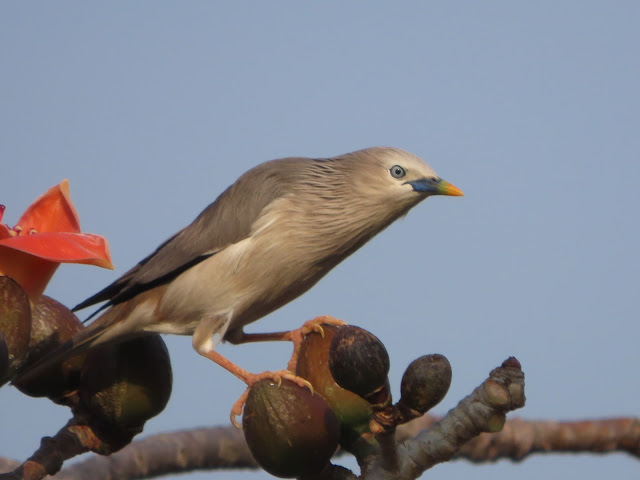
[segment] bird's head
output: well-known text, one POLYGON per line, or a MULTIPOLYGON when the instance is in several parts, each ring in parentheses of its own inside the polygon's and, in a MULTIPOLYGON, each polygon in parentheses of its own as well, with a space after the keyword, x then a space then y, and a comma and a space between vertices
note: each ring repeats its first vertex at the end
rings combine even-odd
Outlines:
POLYGON ((353 161, 355 169, 352 178, 354 187, 360 191, 361 196, 367 197, 373 200, 396 204, 402 208, 410 208, 428 196, 437 195, 460 196, 464 195, 460 189, 440 178, 433 169, 418 157, 406 151, 400 149, 387 147, 374 147, 347 154, 343 158, 353 161))

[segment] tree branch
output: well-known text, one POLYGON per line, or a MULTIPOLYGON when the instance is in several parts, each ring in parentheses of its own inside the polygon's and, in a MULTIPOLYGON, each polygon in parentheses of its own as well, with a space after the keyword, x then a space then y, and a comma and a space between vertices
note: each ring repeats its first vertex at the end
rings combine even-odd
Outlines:
MULTIPOLYGON (((63 469, 53 479, 58 480, 72 480, 120 478, 131 479, 160 475, 159 469, 141 466, 136 459, 144 458, 143 465, 155 464, 154 454, 160 457, 159 461, 164 462, 163 474, 224 468, 233 469, 258 469, 257 465, 249 453, 241 431, 233 426, 223 427, 214 427, 157 434, 134 442, 123 450, 108 457, 94 456, 63 469)), ((484 433, 466 443, 453 458, 481 463, 506 459, 520 461, 532 454, 565 453, 609 453, 626 452, 640 459, 640 418, 619 418, 573 421, 529 421, 516 418, 507 420, 502 431, 497 433, 484 433)), ((398 428, 398 440, 402 441, 417 435, 439 421, 440 417, 426 415, 398 428)), ((19 462, 0 457, 0 472, 13 470, 19 466, 19 462)))
MULTIPOLYGON (((482 431, 501 428, 505 411, 516 407, 523 399, 518 369, 502 367, 493 371, 489 379, 443 418, 426 415, 398 428, 397 433, 398 441, 405 443, 399 448, 405 475, 410 470, 409 478, 417 472, 434 464, 452 458, 463 458, 476 462, 494 461, 501 458, 520 460, 533 453, 572 452, 605 452, 624 451, 640 458, 640 419, 626 418, 568 422, 511 420, 506 422, 500 433, 478 433, 482 431)), ((95 456, 64 469, 53 478, 60 480, 69 480, 122 478, 126 479, 149 478, 172 473, 182 473, 197 470, 226 469, 258 469, 247 447, 241 430, 230 426, 188 430, 155 435, 134 442, 122 450, 107 457, 95 456)), ((0 458, 0 472, 16 468, 17 462, 0 458)), ((18 478, 15 470, 11 476, 0 475, 1 478, 18 478)), ((340 474, 347 478, 351 476, 345 471, 340 474)), ((367 468, 367 478, 372 470, 367 468)))
POLYGON ((257 469, 258 466, 249 451, 241 430, 230 426, 187 430, 155 435, 134 442, 119 452, 107 457, 96 456, 66 468, 53 478, 57 480, 107 479, 112 478, 129 479, 148 478, 175 473, 182 473, 197 470, 238 469, 246 468, 257 469))
MULTIPOLYGON (((507 421, 502 431, 495 433, 484 433, 466 443, 454 457, 480 463, 505 459, 520 461, 532 454, 541 453, 611 453, 626 452, 640 459, 640 419, 631 417, 574 421, 528 420, 516 418, 507 421)), ((405 425, 400 430, 399 440, 415 437, 423 430, 430 428, 440 418, 426 415, 405 425)))

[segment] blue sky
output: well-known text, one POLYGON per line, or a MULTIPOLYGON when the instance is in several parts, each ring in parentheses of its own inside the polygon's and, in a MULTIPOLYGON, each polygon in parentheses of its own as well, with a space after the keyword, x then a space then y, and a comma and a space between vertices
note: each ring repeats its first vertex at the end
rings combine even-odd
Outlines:
MULTIPOLYGON (((453 385, 436 414, 452 407, 510 354, 518 357, 526 374, 527 406, 516 414, 531 419, 570 419, 638 415, 639 299, 640 61, 640 4, 632 1, 492 2, 153 2, 3 2, 0 6, 0 101, 0 202, 7 206, 4 220, 11 225, 34 198, 66 177, 85 231, 107 236, 117 271, 63 265, 46 292, 67 305, 74 305, 116 278, 188 222, 244 171, 262 161, 285 156, 330 156, 374 145, 398 146, 420 155, 443 177, 463 189, 465 198, 431 198, 368 244, 298 300, 250 327, 250 332, 290 329, 319 314, 330 314, 373 331, 386 345, 391 355, 391 383, 397 392, 404 367, 423 353, 443 353, 453 364, 453 385)), ((174 391, 166 411, 146 425, 145 433, 227 423, 229 407, 244 388, 234 377, 196 355, 187 337, 166 338, 174 367, 174 391)), ((477 467, 461 461, 435 467, 429 474, 433 480, 461 477, 538 479, 568 471, 583 479, 636 477, 637 461, 618 453, 605 456, 538 456, 516 465, 506 462, 477 467)), ((41 436, 55 433, 70 417, 66 410, 5 388, 0 391, 0 455, 24 460, 37 446, 41 436)), ((225 346, 219 350, 250 371, 282 368, 291 350, 286 344, 225 346)), ((224 475, 224 478, 267 478, 263 473, 224 475)))

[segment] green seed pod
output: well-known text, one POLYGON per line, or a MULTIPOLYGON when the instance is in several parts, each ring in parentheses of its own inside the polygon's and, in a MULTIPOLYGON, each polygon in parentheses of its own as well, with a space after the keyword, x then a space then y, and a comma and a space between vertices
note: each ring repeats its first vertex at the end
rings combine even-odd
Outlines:
POLYGON ((399 406, 407 408, 421 415, 427 412, 441 401, 445 396, 450 386, 452 377, 452 371, 450 363, 444 355, 433 354, 423 356, 413 361, 407 368, 403 376, 401 384, 401 398, 399 402, 399 406))
MULTIPOLYGON (((61 345, 84 327, 80 321, 73 312, 63 305, 50 297, 42 296, 35 304, 32 309, 32 324, 28 358, 29 363, 36 361, 44 355, 61 345)), ((60 403, 69 392, 75 391, 78 387, 80 373, 85 355, 81 354, 70 358, 59 364, 53 366, 34 379, 26 383, 16 382, 15 386, 24 394, 35 397, 41 397, 45 396, 56 402, 60 403)))
POLYGON ((23 363, 25 361, 28 350, 31 331, 31 308, 29 298, 22 288, 12 278, 5 276, 0 276, 0 330, 3 334, 7 349, 7 365, 4 369, 4 374, 0 370, 0 385, 8 381, 23 363))
POLYGON ((109 453, 115 451, 129 443, 134 436, 141 431, 146 421, 160 413, 165 407, 169 399, 172 385, 172 373, 168 351, 160 335, 149 335, 113 345, 106 345, 89 351, 83 366, 79 392, 82 408, 90 417, 90 424, 99 435, 111 448, 107 451, 103 450, 96 453, 109 453))
POLYGON ((262 380, 253 385, 249 392, 245 406, 242 423, 246 441, 255 459, 266 471, 275 476, 286 478, 318 473, 326 466, 338 445, 339 425, 334 413, 322 397, 288 380, 283 380, 280 387, 270 380, 262 380))
POLYGON ((343 427, 356 427, 362 425, 368 426, 371 409, 369 403, 354 393, 339 386, 331 374, 329 367, 329 350, 332 339, 338 327, 331 325, 323 325, 324 336, 315 332, 306 336, 301 346, 296 367, 296 375, 306 379, 312 384, 316 392, 322 395, 334 412, 338 420, 343 427))
POLYGON ((340 386, 361 396, 365 397, 386 384, 390 364, 389 357, 385 347, 379 339, 369 332, 361 328, 349 325, 345 325, 339 328, 332 339, 329 356, 329 367, 332 375, 340 386))

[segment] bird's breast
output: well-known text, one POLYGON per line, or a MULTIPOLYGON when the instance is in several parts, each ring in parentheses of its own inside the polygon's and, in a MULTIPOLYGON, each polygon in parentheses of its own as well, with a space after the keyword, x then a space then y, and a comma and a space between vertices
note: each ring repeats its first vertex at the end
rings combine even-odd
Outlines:
POLYGON ((178 276, 168 287, 160 306, 161 317, 172 323, 180 333, 193 332, 201 318, 233 314, 230 332, 259 319, 301 295, 314 285, 336 265, 377 232, 364 217, 347 215, 335 206, 322 208, 303 208, 296 197, 284 197, 272 202, 255 223, 249 236, 224 248, 217 253, 178 276))

